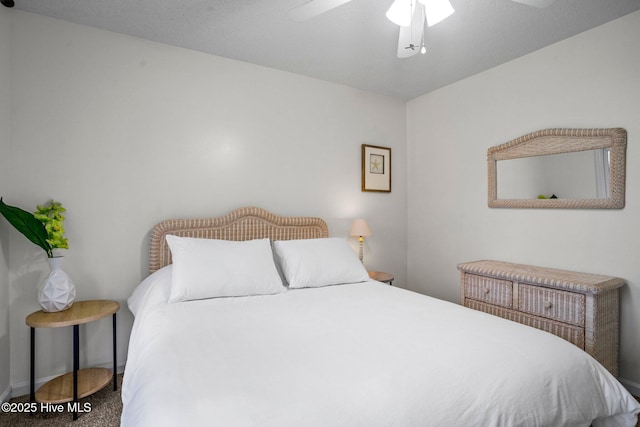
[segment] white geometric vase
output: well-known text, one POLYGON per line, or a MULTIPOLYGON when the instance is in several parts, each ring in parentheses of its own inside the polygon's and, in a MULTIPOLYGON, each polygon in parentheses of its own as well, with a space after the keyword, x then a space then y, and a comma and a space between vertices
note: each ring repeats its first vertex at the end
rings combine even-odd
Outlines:
POLYGON ((75 285, 68 275, 61 269, 63 257, 47 258, 51 271, 47 278, 38 288, 37 298, 42 310, 46 312, 57 312, 65 310, 71 307, 76 295, 75 285))

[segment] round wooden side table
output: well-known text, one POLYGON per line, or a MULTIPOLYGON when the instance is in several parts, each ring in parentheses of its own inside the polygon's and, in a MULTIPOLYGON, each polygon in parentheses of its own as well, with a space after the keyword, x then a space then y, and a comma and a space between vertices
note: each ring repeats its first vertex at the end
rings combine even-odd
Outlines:
POLYGON ((389 285, 393 285, 394 275, 390 274, 391 273, 379 272, 376 271, 372 272, 368 272, 369 276, 374 280, 385 283, 388 283, 389 285))
POLYGON ((77 301, 67 310, 51 313, 40 310, 32 313, 26 317, 26 324, 31 328, 30 351, 30 402, 58 403, 73 402, 73 420, 77 419, 79 406, 78 399, 88 396, 103 388, 113 379, 113 391, 117 390, 116 314, 120 307, 119 302, 108 300, 89 300, 87 301, 77 301), (35 393, 35 328, 56 328, 73 326, 73 371, 59 376, 42 385, 35 393), (104 318, 112 314, 113 336, 113 371, 106 368, 89 368, 79 369, 79 325, 89 323, 104 318))

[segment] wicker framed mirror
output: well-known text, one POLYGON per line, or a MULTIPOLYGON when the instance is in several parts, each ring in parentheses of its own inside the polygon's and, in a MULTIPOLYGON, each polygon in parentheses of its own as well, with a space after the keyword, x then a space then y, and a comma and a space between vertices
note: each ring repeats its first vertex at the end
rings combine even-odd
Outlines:
POLYGON ((489 148, 487 153, 488 169, 488 206, 495 208, 553 208, 576 209, 621 209, 625 206, 626 130, 618 128, 606 129, 547 129, 534 132, 500 145, 489 148))

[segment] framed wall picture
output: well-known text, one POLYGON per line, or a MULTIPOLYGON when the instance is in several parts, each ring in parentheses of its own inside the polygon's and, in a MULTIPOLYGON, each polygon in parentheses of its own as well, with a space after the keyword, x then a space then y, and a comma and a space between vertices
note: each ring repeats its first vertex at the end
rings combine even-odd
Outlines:
POLYGON ((391 148, 362 144, 362 191, 383 192, 391 192, 391 148))

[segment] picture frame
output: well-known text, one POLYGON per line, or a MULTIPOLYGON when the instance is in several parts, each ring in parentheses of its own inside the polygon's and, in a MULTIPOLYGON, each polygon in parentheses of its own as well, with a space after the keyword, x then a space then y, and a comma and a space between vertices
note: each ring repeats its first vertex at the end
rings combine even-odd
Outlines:
POLYGON ((391 192, 391 148, 385 147, 362 144, 362 192, 391 192))

